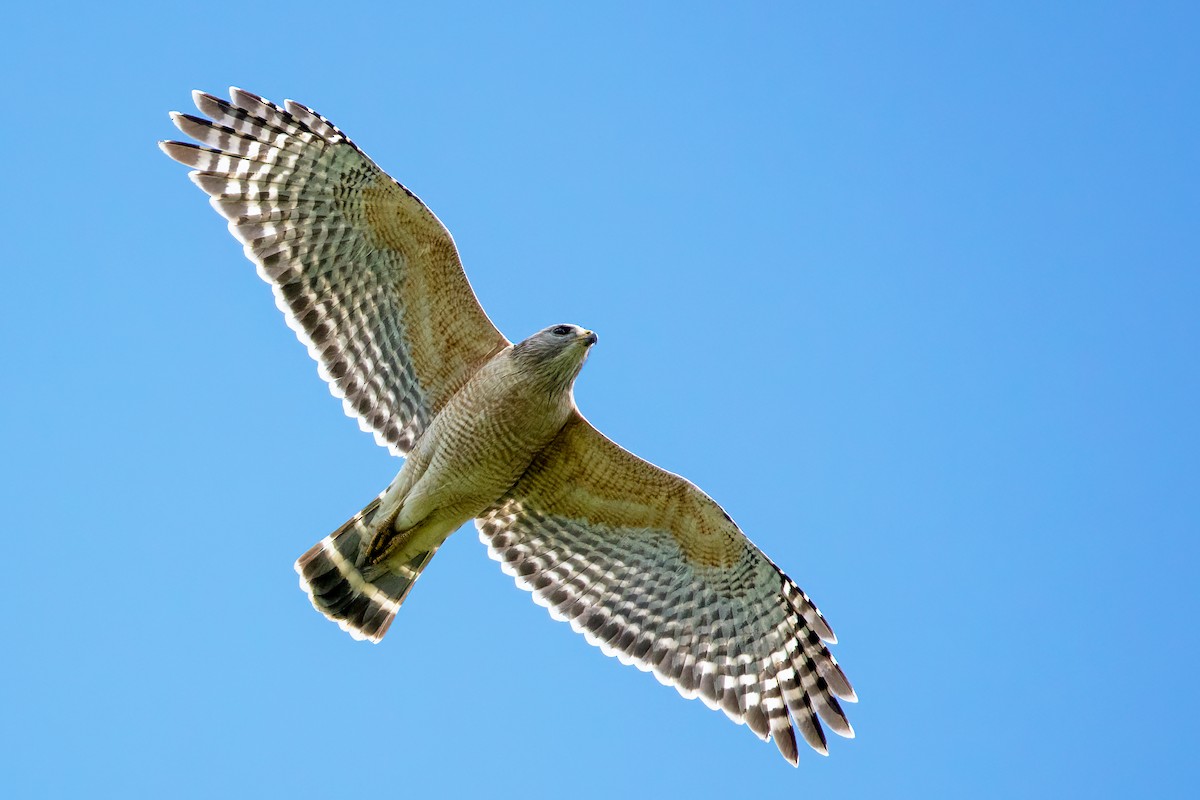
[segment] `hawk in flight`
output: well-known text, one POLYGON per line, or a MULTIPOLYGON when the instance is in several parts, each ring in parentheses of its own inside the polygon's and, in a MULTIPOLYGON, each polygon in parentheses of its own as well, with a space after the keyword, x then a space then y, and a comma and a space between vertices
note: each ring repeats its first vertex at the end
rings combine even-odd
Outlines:
POLYGON ((472 292, 449 232, 415 195, 387 175, 333 124, 307 107, 287 100, 283 107, 234 87, 229 101, 196 91, 193 98, 203 117, 173 112, 174 124, 199 144, 163 141, 163 152, 194 170, 191 174, 273 291, 276 302, 350 416, 405 462, 390 485, 351 519, 300 557, 294 566, 314 607, 355 638, 380 641, 414 583, 448 535, 473 518, 490 556, 556 618, 567 621, 592 644, 748 726, 762 739, 772 738, 788 762, 798 762, 796 730, 817 752, 828 753, 821 721, 843 736, 854 735, 838 701, 857 698, 827 646, 837 640, 811 599, 746 537, 722 507, 687 480, 638 458, 599 433, 576 409, 572 385, 598 336, 574 324, 556 324, 513 344, 492 324, 472 292))

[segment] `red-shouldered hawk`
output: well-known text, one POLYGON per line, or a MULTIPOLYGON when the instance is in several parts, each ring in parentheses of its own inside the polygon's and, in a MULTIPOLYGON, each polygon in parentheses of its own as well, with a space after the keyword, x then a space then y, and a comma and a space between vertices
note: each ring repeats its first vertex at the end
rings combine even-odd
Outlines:
POLYGON ((450 234, 418 198, 383 172, 329 121, 297 102, 280 106, 235 87, 230 102, 196 91, 193 99, 207 118, 173 113, 175 125, 202 144, 161 142, 164 153, 187 166, 273 291, 278 305, 349 414, 406 462, 388 488, 349 521, 302 555, 295 565, 313 605, 354 637, 379 642, 413 584, 447 536, 473 518, 489 553, 536 601, 608 654, 640 668, 775 742, 788 762, 799 760, 793 725, 815 750, 828 752, 820 719, 844 737, 854 735, 838 701, 857 698, 827 646, 836 638, 812 601, 749 540, 719 505, 688 481, 640 459, 603 437, 577 410, 571 389, 597 335, 576 325, 555 324, 513 345, 491 324, 468 284, 450 234))

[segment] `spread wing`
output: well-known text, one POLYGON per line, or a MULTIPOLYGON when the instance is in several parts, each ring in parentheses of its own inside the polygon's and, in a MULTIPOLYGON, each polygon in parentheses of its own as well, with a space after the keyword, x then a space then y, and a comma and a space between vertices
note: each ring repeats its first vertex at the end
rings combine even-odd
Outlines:
POLYGON ((745 722, 762 738, 773 737, 784 757, 794 764, 798 759, 793 723, 813 749, 826 754, 826 741, 819 718, 844 737, 854 735, 837 700, 856 700, 853 690, 825 644, 837 641, 812 601, 746 537, 720 506, 691 483, 634 456, 609 440, 577 413, 505 498, 476 522, 491 556, 558 619, 566 620, 592 644, 676 687, 684 697, 699 697, 737 722, 745 722))
POLYGON ((481 364, 508 343, 485 315, 468 283, 450 234, 416 196, 388 176, 331 123, 305 106, 286 100, 284 108, 234 87, 230 102, 198 91, 192 96, 205 118, 173 112, 172 119, 181 131, 201 143, 160 142, 165 154, 195 170, 189 176, 204 191, 273 290, 277 304, 319 365, 319 372, 361 427, 397 454, 404 455, 435 413, 481 364))

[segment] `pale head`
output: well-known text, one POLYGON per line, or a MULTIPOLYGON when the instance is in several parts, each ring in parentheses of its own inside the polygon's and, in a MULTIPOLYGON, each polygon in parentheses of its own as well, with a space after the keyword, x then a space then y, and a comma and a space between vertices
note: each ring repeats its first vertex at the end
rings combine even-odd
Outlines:
POLYGON ((597 336, 593 331, 571 324, 558 324, 544 329, 515 344, 512 349, 512 355, 522 367, 546 383, 548 389, 561 390, 569 388, 580 370, 591 348, 597 341, 597 336))

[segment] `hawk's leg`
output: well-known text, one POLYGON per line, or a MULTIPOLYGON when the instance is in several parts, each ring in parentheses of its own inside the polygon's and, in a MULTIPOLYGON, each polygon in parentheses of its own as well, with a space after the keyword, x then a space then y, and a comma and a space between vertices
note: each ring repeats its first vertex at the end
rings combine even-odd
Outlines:
POLYGON ((419 559, 423 554, 435 551, 449 535, 469 518, 450 510, 436 510, 413 525, 403 530, 396 528, 396 521, 400 514, 400 508, 377 529, 362 558, 364 575, 376 574, 381 569, 402 573, 414 559, 419 559))

